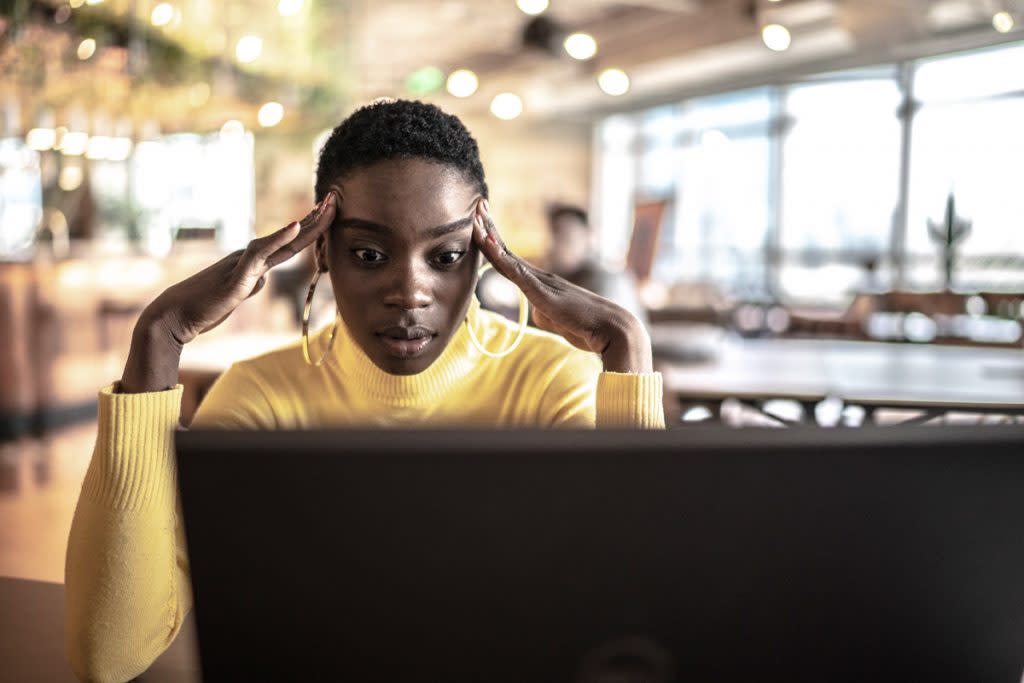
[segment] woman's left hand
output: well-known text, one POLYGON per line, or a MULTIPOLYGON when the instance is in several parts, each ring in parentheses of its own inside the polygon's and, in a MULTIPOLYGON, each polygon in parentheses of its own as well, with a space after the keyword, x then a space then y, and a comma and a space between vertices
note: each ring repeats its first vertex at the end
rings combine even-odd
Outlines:
POLYGON ((631 313, 609 300, 573 284, 558 276, 539 269, 509 251, 500 236, 490 216, 487 200, 479 200, 474 215, 474 241, 497 271, 520 288, 533 306, 534 323, 540 328, 560 335, 578 348, 601 355, 605 371, 625 373, 643 373, 652 371, 651 343, 645 327, 631 313))

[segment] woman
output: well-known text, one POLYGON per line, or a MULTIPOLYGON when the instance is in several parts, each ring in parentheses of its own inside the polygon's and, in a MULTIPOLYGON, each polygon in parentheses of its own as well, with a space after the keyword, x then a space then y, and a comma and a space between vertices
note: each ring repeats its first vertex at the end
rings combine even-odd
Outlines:
POLYGON ((233 366, 214 385, 196 415, 194 425, 267 429, 344 425, 610 426, 663 427, 660 376, 652 372, 650 344, 643 327, 624 309, 527 264, 506 249, 490 217, 486 184, 476 142, 458 119, 420 102, 382 101, 356 111, 332 132, 320 155, 316 184, 317 207, 305 218, 253 243, 162 293, 140 317, 121 382, 101 391, 99 434, 71 530, 66 569, 69 651, 76 674, 87 680, 128 680, 143 671, 173 640, 191 603, 187 560, 175 503, 172 433, 179 420, 181 389, 176 380, 181 347, 225 319, 239 304, 260 289, 268 269, 313 246, 319 271, 330 274, 339 314, 335 324, 291 346, 233 366), (536 323, 550 332, 526 329, 480 309, 472 294, 484 258, 521 288, 533 306, 536 323), (492 358, 515 345, 513 353, 492 358))

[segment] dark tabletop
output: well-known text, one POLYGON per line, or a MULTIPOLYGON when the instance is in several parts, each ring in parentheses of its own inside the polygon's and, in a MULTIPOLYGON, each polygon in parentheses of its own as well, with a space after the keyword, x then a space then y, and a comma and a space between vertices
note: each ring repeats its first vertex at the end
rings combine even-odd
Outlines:
MULTIPOLYGON (((14 578, 0 577, 0 683, 60 683, 77 681, 67 660, 64 644, 64 586, 60 584, 14 578)), ((176 641, 154 664, 152 668, 136 680, 144 682, 179 681, 199 681, 193 621, 190 615, 176 641)))

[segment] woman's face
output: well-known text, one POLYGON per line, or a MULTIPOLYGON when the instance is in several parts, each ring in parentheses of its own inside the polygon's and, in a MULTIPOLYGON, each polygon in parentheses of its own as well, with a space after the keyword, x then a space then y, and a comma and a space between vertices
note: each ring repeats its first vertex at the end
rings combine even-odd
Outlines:
POLYGON ((354 340, 380 369, 393 374, 408 375, 424 371, 439 357, 465 317, 475 285, 479 253, 472 240, 472 215, 480 196, 473 185, 457 171, 437 163, 420 159, 382 161, 336 180, 333 186, 342 198, 341 209, 327 236, 327 265, 340 312, 354 340))

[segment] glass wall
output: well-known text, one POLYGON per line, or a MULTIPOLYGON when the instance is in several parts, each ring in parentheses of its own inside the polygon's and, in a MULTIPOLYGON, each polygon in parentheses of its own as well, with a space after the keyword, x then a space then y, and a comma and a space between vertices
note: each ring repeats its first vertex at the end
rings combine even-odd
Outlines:
POLYGON ((1009 48, 923 62, 917 67, 914 91, 918 109, 913 121, 911 168, 906 246, 908 255, 907 282, 913 287, 935 287, 941 285, 941 265, 936 257, 936 246, 929 235, 928 224, 943 225, 949 195, 953 196, 958 219, 970 223, 970 232, 961 245, 961 260, 953 286, 965 289, 1021 287, 1024 262, 1024 125, 1024 45, 1009 48))
POLYGON ((26 257, 42 216, 42 200, 40 160, 38 152, 29 149, 21 139, 0 139, 0 258, 15 258, 26 257))
POLYGON ((945 226, 948 198, 953 196, 957 222, 971 224, 960 248, 954 288, 968 290, 1024 288, 1024 193, 1019 191, 1024 168, 1024 46, 1013 45, 915 62, 826 75, 787 85, 693 99, 676 105, 607 119, 598 126, 596 214, 601 223, 602 252, 611 260, 628 247, 632 202, 653 197, 667 199, 672 208, 665 224, 654 277, 663 282, 706 281, 735 296, 829 303, 845 302, 857 291, 897 288, 941 289, 945 282, 939 235, 945 226))
POLYGON ((139 231, 148 251, 154 254, 167 254, 176 234, 183 229, 209 229, 215 232, 218 245, 226 251, 244 247, 251 237, 253 229, 254 185, 253 137, 251 133, 224 134, 209 135, 183 134, 166 136, 157 141, 139 143, 132 158, 131 176, 134 180, 131 192, 138 213, 139 231))

